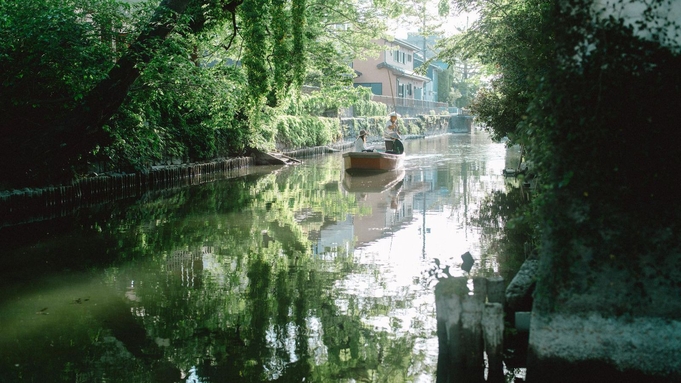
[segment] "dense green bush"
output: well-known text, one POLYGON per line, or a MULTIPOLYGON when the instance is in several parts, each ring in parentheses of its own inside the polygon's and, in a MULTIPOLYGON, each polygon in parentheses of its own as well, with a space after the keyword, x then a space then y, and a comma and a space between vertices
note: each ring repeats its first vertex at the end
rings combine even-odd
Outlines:
POLYGON ((131 165, 138 170, 165 158, 174 157, 187 161, 199 161, 221 156, 233 155, 242 151, 250 143, 247 137, 248 128, 243 120, 239 119, 246 93, 244 73, 237 68, 223 65, 212 67, 198 66, 188 58, 172 53, 173 49, 180 50, 191 42, 179 37, 172 39, 173 44, 167 44, 167 54, 160 55, 146 67, 138 81, 140 85, 130 92, 127 102, 123 104, 108 127, 114 141, 106 151, 115 166, 131 165))
POLYGON ((129 6, 109 0, 25 0, 21 1, 0 1, 0 127, 3 149, 0 153, 0 167, 4 183, 23 178, 28 183, 40 183, 41 178, 60 171, 51 160, 35 161, 30 150, 45 141, 55 140, 49 134, 54 128, 54 123, 76 107, 96 84, 105 77, 110 66, 120 55, 120 46, 125 46, 128 41, 125 35, 134 21, 128 17, 129 6))
POLYGON ((481 18, 468 33, 459 49, 472 54, 497 72, 489 87, 479 93, 472 110, 498 140, 504 137, 525 147, 536 184, 531 210, 525 215, 542 260, 532 311, 547 312, 564 310, 572 315, 582 310, 600 310, 609 314, 635 316, 665 311, 652 297, 662 293, 677 297, 680 289, 671 283, 669 289, 655 286, 656 280, 678 280, 680 216, 674 185, 680 171, 681 114, 678 107, 681 96, 681 31, 679 21, 661 10, 673 9, 674 1, 597 3, 590 0, 566 0, 558 3, 546 0, 525 0, 505 3, 471 2, 480 12, 481 18), (604 294, 602 288, 614 284, 627 295, 604 294))
POLYGON ((0 123, 4 133, 24 132, 28 129, 44 129, 48 123, 45 119, 54 118, 75 105, 106 73, 111 64, 119 55, 115 44, 125 44, 126 26, 132 21, 126 18, 128 6, 108 0, 75 0, 67 2, 60 0, 0 1, 0 113, 0 123), (120 32, 114 36, 113 30, 120 32), (87 13, 83 9, 93 10, 87 13))
POLYGON ((299 95, 294 95, 285 113, 292 115, 307 115, 333 117, 340 114, 341 109, 352 107, 355 116, 383 116, 387 114, 387 107, 385 104, 372 101, 371 98, 372 94, 369 88, 361 87, 356 87, 348 86, 330 86, 299 95))
POLYGON ((359 100, 352 105, 353 109, 353 114, 358 117, 363 116, 382 116, 388 113, 388 109, 386 104, 373 101, 369 100, 359 100))
POLYGON ((59 177, 88 172, 88 163, 95 161, 111 169, 139 170, 170 156, 194 162, 219 156, 238 155, 248 145, 252 144, 247 112, 245 91, 247 82, 242 68, 221 64, 208 67, 195 55, 187 54, 205 49, 207 43, 190 32, 188 24, 178 24, 174 33, 158 46, 151 62, 137 64, 139 76, 122 103, 105 126, 106 137, 92 151, 80 153, 78 168, 67 169, 55 162, 37 163, 30 152, 20 149, 28 141, 48 148, 54 140, 55 121, 62 119, 79 106, 90 91, 106 78, 114 62, 123 55, 139 29, 147 22, 154 8, 143 2, 133 8, 128 4, 110 0, 28 0, 20 2, 0 2, 1 25, 0 32, 0 77, 4 79, 0 86, 0 124, 6 149, 2 154, 2 164, 8 164, 10 159, 26 168, 14 167, 4 171, 4 181, 11 185, 16 180, 38 184, 59 177))
POLYGON ((275 123, 277 134, 277 140, 279 145, 289 149, 310 146, 317 146, 326 145, 340 139, 342 136, 339 119, 335 118, 328 118, 313 116, 285 116, 283 115, 276 118, 275 123))
POLYGON ((366 87, 357 87, 358 97, 352 104, 354 116, 359 117, 384 116, 388 114, 387 104, 376 102, 371 100, 372 96, 372 92, 366 87))

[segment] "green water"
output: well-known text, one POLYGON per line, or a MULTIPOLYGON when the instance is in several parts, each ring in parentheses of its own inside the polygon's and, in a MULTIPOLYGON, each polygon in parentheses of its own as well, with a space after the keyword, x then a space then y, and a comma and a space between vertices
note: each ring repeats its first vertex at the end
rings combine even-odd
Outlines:
POLYGON ((492 143, 483 132, 445 136, 406 142, 405 170, 377 181, 345 179, 340 153, 303 161, 303 165, 253 169, 242 177, 145 196, 140 199, 80 211, 74 215, 38 223, 0 229, 0 382, 434 382, 437 365, 437 342, 432 278, 426 272, 434 258, 461 263, 459 255, 469 250, 476 258, 473 275, 504 272, 489 244, 495 229, 473 225, 478 206, 489 192, 508 188, 502 175, 507 154, 503 144, 492 143))

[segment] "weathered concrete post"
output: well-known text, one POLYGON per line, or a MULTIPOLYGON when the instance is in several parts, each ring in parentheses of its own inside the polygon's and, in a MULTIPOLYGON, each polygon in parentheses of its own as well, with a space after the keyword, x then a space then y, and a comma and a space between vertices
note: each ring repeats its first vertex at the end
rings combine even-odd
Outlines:
POLYGON ((497 378, 500 372, 503 380, 503 366, 501 362, 501 338, 503 334, 503 310, 500 303, 493 304, 492 308, 485 310, 485 302, 487 298, 487 280, 483 278, 473 278, 474 294, 471 295, 467 285, 468 279, 464 277, 441 279, 435 289, 435 300, 437 315, 437 325, 440 350, 438 360, 437 383, 469 383, 484 382, 485 365, 484 352, 486 344, 483 338, 483 334, 490 339, 487 353, 490 361, 494 366, 490 365, 491 377, 497 378), (489 318, 485 319, 485 312, 489 312, 489 318), (498 305, 500 314, 496 312, 498 305))
POLYGON ((487 303, 485 305, 481 324, 482 326, 485 348, 488 360, 488 382, 504 382, 503 361, 503 345, 504 327, 505 283, 503 277, 499 276, 494 276, 486 278, 487 303))
POLYGON ((515 276, 511 281, 506 289, 505 296, 507 308, 516 311, 531 311, 532 299, 531 294, 532 294, 538 271, 539 263, 539 259, 527 259, 523 264, 515 276))
POLYGON ((462 335, 460 347, 464 348, 462 377, 467 377, 457 381, 464 382, 480 382, 484 381, 484 347, 481 324, 482 320, 484 304, 484 296, 481 298, 474 295, 465 295, 462 300, 462 312, 461 316, 462 330, 462 335))
POLYGON ((484 301, 486 297, 483 292, 485 288, 484 279, 474 282, 481 294, 477 295, 469 295, 469 290, 467 286, 467 277, 441 279, 435 289, 439 348, 437 383, 475 383, 484 381, 484 347, 481 324, 483 315, 484 301))
POLYGON ((439 349, 438 357, 437 378, 437 383, 450 383, 455 382, 456 371, 461 370, 462 349, 458 346, 461 335, 461 315, 462 309, 461 296, 461 292, 468 292, 465 278, 449 278, 440 280, 435 288, 436 308, 437 329, 439 349))
POLYGON ((482 329, 484 337, 484 344, 488 359, 488 376, 487 381, 496 383, 504 382, 503 361, 503 344, 504 322, 504 310, 502 304, 498 303, 486 303, 484 309, 482 317, 482 329))
POLYGON ((492 277, 487 277, 487 302, 492 303, 498 303, 504 306, 505 304, 505 283, 503 277, 499 276, 492 277))

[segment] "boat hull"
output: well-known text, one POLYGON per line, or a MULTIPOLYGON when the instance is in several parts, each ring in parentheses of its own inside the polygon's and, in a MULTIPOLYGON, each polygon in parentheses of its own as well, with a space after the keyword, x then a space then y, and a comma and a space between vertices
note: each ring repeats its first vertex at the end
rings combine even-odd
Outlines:
POLYGON ((364 171, 369 171, 384 172, 399 169, 403 166, 404 154, 394 154, 379 152, 349 152, 343 154, 344 164, 345 170, 349 172, 364 171))

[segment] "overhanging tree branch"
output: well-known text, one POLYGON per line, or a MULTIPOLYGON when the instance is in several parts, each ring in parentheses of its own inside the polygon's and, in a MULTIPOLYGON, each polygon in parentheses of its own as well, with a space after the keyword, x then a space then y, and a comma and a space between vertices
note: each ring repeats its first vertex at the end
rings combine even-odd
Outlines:
POLYGON ((118 109, 127 96, 130 88, 140 74, 140 67, 150 62, 158 45, 173 31, 180 17, 193 0, 164 0, 159 6, 145 28, 131 45, 128 50, 116 63, 105 78, 96 85, 83 99, 81 103, 50 129, 46 129, 45 135, 38 145, 31 148, 35 155, 45 161, 56 161, 65 171, 78 158, 98 145, 106 143, 107 137, 102 128, 118 109), (45 148, 44 145, 57 145, 45 148))

